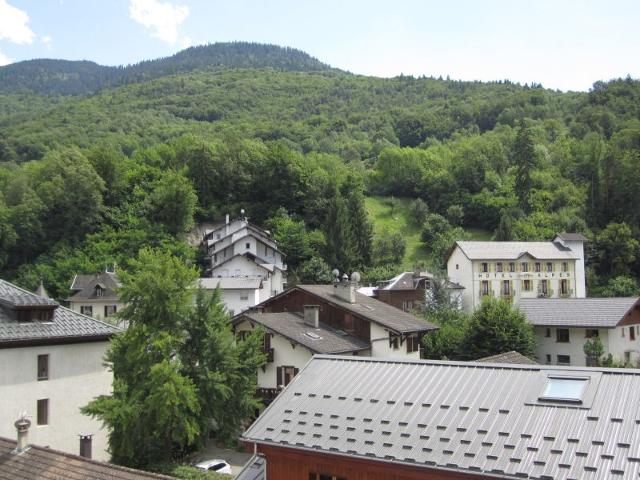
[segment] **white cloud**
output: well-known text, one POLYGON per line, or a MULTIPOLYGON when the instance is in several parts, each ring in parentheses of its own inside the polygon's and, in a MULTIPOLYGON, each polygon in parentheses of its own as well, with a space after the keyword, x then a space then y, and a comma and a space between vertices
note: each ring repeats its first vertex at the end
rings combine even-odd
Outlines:
POLYGON ((0 0, 0 40, 6 39, 13 43, 20 44, 30 44, 34 41, 35 33, 28 27, 29 19, 28 14, 24 11, 10 5, 4 0, 0 0))
POLYGON ((0 66, 8 65, 9 64, 13 62, 13 59, 10 58, 3 54, 1 50, 0 53, 0 66))
POLYGON ((41 39, 42 43, 46 46, 48 50, 51 50, 52 46, 51 48, 52 37, 48 36, 42 36, 41 39))
POLYGON ((189 8, 185 5, 174 5, 168 2, 164 2, 157 0, 130 0, 129 9, 129 14, 131 18, 151 31, 151 35, 171 44, 190 42, 189 38, 179 38, 178 27, 189 15, 189 8))

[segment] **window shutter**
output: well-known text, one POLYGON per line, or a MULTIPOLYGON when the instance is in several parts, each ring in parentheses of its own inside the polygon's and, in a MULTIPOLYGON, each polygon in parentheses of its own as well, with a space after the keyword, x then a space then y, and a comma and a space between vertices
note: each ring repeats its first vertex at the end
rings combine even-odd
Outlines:
POLYGON ((294 368, 294 377, 298 374, 299 370, 298 368, 294 368))
POLYGON ((270 349, 271 347, 270 341, 271 337, 272 336, 268 333, 265 333, 264 336, 264 345, 265 349, 270 349))
POLYGON ((510 295, 514 295, 513 281, 511 280, 509 280, 509 291, 510 295))
POLYGON ((521 284, 520 289, 521 287, 521 291, 525 291, 525 287, 524 280, 521 280, 520 282, 521 284))
POLYGON ((104 307, 104 317, 106 318, 108 315, 108 310, 106 304, 104 307))
POLYGON ((277 385, 278 387, 282 385, 283 385, 283 367, 277 367, 277 385))

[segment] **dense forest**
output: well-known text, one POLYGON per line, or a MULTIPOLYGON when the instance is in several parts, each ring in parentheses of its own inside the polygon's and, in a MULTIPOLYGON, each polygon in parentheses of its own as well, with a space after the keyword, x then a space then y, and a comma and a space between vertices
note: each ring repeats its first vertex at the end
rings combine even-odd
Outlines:
POLYGON ((578 231, 588 236, 589 295, 636 295, 640 270, 640 214, 636 200, 640 192, 640 82, 629 78, 596 83, 588 93, 550 91, 539 85, 520 85, 505 81, 486 83, 400 76, 389 79, 360 76, 334 70, 297 50, 250 44, 224 44, 187 49, 176 56, 121 69, 126 75, 109 77, 90 65, 38 63, 35 76, 22 64, 0 68, 0 213, 0 275, 32 289, 41 278, 54 295, 64 297, 74 272, 98 270, 114 263, 124 266, 143 247, 161 248, 197 263, 197 254, 183 240, 194 222, 217 220, 244 207, 253 221, 268 226, 283 246, 293 281, 327 281, 330 269, 361 270, 369 282, 392 274, 401 267, 403 238, 392 231, 375 234, 365 208, 365 196, 384 197, 392 208, 399 197, 410 199, 412 219, 421 228, 426 267, 438 269, 451 243, 481 229, 494 239, 547 240, 559 231, 578 231), (21 75, 34 78, 24 84, 21 75))

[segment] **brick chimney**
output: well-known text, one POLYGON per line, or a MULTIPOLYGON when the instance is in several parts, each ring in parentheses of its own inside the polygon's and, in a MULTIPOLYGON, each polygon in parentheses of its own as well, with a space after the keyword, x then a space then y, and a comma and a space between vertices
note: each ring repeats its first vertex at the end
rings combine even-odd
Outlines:
POLYGON ((304 305, 304 323, 314 328, 319 328, 319 315, 320 305, 304 305))
POLYGON ((16 448, 11 452, 19 455, 29 449, 28 435, 28 431, 31 424, 30 420, 26 419, 26 415, 22 415, 14 424, 16 428, 17 432, 17 443, 16 448))

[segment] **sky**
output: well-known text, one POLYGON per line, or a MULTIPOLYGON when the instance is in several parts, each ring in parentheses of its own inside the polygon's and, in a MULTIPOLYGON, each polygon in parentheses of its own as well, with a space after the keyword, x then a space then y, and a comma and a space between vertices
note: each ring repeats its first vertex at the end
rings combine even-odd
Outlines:
POLYGON ((640 0, 452 0, 444 1, 422 0, 6 0, 0 0, 0 65, 35 58, 59 58, 73 60, 91 60, 104 65, 123 65, 170 55, 188 46, 227 41, 254 41, 298 48, 335 67, 359 74, 391 77, 401 74, 487 81, 508 79, 520 83, 539 83, 553 89, 587 91, 595 81, 628 76, 640 79, 640 0))

